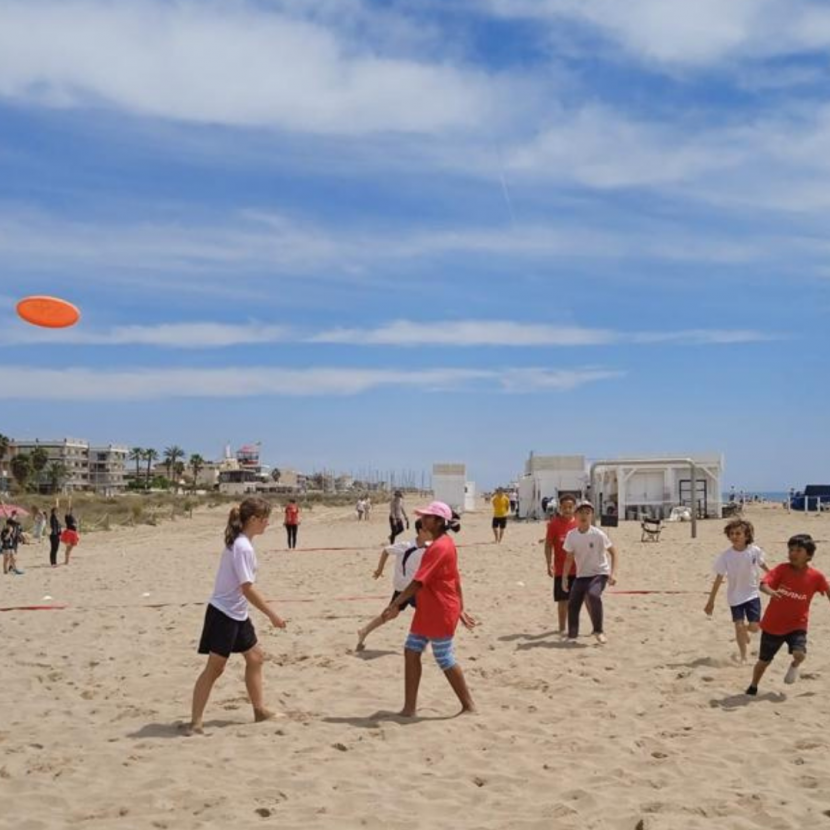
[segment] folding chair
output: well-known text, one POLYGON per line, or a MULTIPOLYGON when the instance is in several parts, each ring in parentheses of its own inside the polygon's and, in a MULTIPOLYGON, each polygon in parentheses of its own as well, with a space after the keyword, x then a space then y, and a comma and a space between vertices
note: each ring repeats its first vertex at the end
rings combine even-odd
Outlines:
POLYGON ((659 542, 661 532, 663 528, 662 520, 647 517, 642 520, 641 525, 642 534, 641 537, 641 542, 659 542))

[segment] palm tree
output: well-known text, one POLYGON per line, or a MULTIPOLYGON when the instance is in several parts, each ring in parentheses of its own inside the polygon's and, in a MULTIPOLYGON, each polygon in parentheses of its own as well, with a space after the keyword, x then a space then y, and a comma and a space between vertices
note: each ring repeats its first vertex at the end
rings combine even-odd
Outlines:
POLYGON ((2 486, 5 476, 3 466, 4 459, 8 453, 11 443, 11 439, 4 434, 0 434, 0 486, 2 486))
POLYGON ((144 459, 147 463, 145 489, 149 489, 151 477, 151 469, 152 463, 160 457, 158 453, 155 449, 149 448, 144 450, 144 459))
POLYGON ((167 472, 167 476, 169 480, 172 479, 172 473, 178 461, 185 456, 184 450, 177 445, 173 445, 164 449, 164 461, 167 472))
POLYGON ((137 487, 140 477, 140 463, 144 458, 145 450, 141 447, 133 447, 130 452, 129 456, 129 460, 134 461, 136 465, 135 482, 137 487))
POLYGON ((21 453, 13 457, 10 464, 12 475, 21 489, 25 489, 33 471, 31 456, 25 453, 21 453))
POLYGON ((49 482, 50 488, 53 493, 58 493, 62 488, 68 476, 68 470, 62 462, 58 461, 52 461, 46 469, 47 478, 49 482))
POLYGON ((37 446, 32 452, 30 456, 32 469, 35 477, 36 483, 39 487, 42 480, 42 474, 49 462, 49 457, 47 452, 43 447, 37 446))
POLYGON ((197 481, 200 471, 205 467, 205 459, 199 454, 191 454, 189 461, 189 465, 191 469, 193 478, 193 490, 195 491, 197 487, 197 481))

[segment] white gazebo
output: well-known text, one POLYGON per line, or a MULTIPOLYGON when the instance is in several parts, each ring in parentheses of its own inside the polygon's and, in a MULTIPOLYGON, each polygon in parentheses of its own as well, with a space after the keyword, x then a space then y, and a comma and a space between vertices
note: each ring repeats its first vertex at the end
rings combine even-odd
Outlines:
POLYGON ((599 511, 604 514, 614 512, 620 519, 667 518, 673 507, 697 505, 697 516, 704 518, 720 518, 722 514, 722 476, 724 469, 723 455, 711 455, 656 457, 637 457, 606 460, 592 464, 592 497, 599 511), (697 495, 692 494, 693 482, 697 495))

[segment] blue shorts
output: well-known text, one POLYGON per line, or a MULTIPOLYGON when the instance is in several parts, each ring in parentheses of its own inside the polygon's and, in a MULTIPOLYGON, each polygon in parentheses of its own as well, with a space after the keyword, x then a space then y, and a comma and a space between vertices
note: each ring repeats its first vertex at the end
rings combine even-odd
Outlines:
POLYGON ((426 648, 427 644, 431 642, 433 654, 438 665, 444 672, 454 667, 457 663, 454 652, 454 645, 452 637, 436 639, 429 638, 410 632, 405 643, 405 649, 411 651, 421 654, 426 648))
POLYGON ((760 598, 757 597, 744 603, 734 606, 730 606, 733 622, 740 622, 745 621, 751 623, 756 623, 760 621, 762 608, 760 598))

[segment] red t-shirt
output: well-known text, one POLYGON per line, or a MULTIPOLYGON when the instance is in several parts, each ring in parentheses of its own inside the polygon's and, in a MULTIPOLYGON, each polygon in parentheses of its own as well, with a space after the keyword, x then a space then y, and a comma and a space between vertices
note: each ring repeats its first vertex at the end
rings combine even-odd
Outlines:
POLYGON ((780 598, 771 598, 761 622, 762 630, 773 635, 784 635, 794 631, 807 630, 810 604, 815 593, 828 593, 830 588, 824 574, 809 566, 803 570, 798 570, 788 563, 783 563, 771 570, 763 579, 763 583, 781 592, 780 598))
POLYGON ((457 563, 457 550, 454 542, 446 533, 429 546, 414 577, 421 587, 416 596, 417 605, 411 626, 412 633, 433 639, 453 637, 461 612, 461 601, 458 590, 460 578, 457 563))
MULTIPOLYGON (((548 521, 546 541, 553 546, 554 555, 553 559, 555 576, 562 577, 566 555, 564 548, 564 542, 568 533, 577 527, 577 521, 575 517, 567 519, 559 515, 555 515, 548 521)), ((577 568, 574 564, 569 575, 574 577, 577 568)))
POLYGON ((288 504, 285 509, 285 517, 284 521, 286 525, 295 525, 299 524, 299 515, 300 511, 299 506, 288 504))

